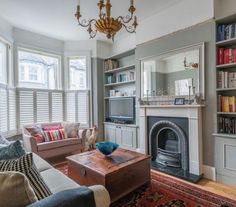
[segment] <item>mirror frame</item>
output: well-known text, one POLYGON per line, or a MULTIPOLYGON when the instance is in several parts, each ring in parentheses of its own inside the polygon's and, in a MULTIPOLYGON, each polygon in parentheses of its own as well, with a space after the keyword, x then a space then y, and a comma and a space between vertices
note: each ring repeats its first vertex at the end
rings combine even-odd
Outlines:
POLYGON ((142 66, 142 62, 149 59, 154 58, 165 56, 170 55, 170 56, 173 55, 187 51, 197 49, 199 50, 199 87, 198 85, 199 91, 198 91, 201 95, 201 99, 204 100, 205 100, 205 42, 201 42, 201 43, 194 44, 179 48, 167 51, 158 55, 154 55, 139 59, 140 71, 140 97, 141 99, 146 98, 142 96, 143 88, 143 83, 142 66))

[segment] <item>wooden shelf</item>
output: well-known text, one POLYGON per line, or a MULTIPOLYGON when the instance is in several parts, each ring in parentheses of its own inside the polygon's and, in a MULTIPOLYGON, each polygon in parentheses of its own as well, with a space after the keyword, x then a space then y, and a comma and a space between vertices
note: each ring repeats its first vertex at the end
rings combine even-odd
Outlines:
POLYGON ((130 84, 135 83, 135 80, 131 80, 133 81, 118 82, 117 83, 105 84, 105 87, 117 86, 126 84, 130 84))
POLYGON ((236 90, 236 88, 217 88, 216 91, 232 91, 236 90))
POLYGON ((233 44, 236 44, 236 38, 232 38, 232 39, 225 40, 216 42, 216 45, 219 46, 229 46, 233 44))
POLYGON ((217 112, 218 115, 236 115, 236 112, 217 112))
POLYGON ((236 140, 236 134, 232 134, 218 133, 214 133, 213 136, 217 136, 227 138, 235 138, 236 140))
POLYGON ((230 64, 226 64, 218 65, 215 67, 218 69, 227 68, 231 68, 236 67, 236 63, 228 63, 230 64))
POLYGON ((117 68, 112 70, 106 71, 103 73, 108 74, 116 73, 128 70, 135 69, 135 65, 133 64, 134 65, 125 66, 117 68))

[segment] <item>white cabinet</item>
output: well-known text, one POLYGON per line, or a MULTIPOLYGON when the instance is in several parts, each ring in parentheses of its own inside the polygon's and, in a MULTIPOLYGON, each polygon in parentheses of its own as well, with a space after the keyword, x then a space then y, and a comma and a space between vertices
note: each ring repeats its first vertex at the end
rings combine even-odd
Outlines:
POLYGON ((122 148, 124 148, 132 150, 136 150, 137 148, 137 127, 133 125, 129 126, 130 125, 123 125, 111 123, 106 123, 104 124, 105 134, 105 139, 108 141, 114 142, 118 144, 122 148))

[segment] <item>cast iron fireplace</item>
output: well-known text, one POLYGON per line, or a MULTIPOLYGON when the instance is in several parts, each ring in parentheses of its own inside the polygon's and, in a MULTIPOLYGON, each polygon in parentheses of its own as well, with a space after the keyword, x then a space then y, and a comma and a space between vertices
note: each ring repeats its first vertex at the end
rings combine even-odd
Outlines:
POLYGON ((200 176, 192 174, 189 171, 189 122, 188 118, 178 117, 166 117, 148 116, 148 138, 148 153, 152 156, 151 165, 152 169, 166 173, 195 183, 201 178, 201 174, 200 176))

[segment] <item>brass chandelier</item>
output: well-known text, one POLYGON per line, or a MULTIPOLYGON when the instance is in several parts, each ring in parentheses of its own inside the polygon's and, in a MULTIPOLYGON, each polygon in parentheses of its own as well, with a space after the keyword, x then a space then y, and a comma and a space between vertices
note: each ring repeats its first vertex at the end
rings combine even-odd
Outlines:
POLYGON ((94 38, 96 36, 97 32, 103 33, 108 37, 106 38, 114 40, 116 33, 120 31, 122 27, 124 27, 128 33, 135 33, 136 29, 138 25, 137 21, 137 17, 134 14, 136 10, 134 6, 134 0, 130 0, 130 6, 128 10, 130 14, 129 14, 125 16, 120 16, 116 18, 116 19, 111 16, 111 10, 112 6, 110 2, 110 0, 106 0, 106 4, 103 0, 99 0, 98 4, 97 4, 99 8, 99 19, 93 19, 89 20, 81 19, 82 16, 80 10, 80 0, 77 7, 76 15, 75 13, 75 15, 77 19, 80 26, 87 28, 87 30, 90 36, 90 38, 94 38))

